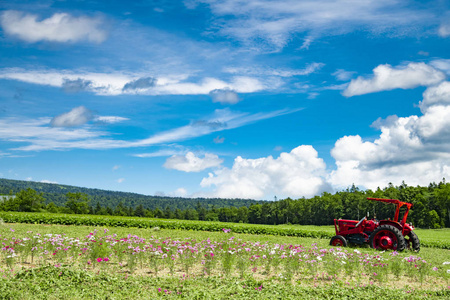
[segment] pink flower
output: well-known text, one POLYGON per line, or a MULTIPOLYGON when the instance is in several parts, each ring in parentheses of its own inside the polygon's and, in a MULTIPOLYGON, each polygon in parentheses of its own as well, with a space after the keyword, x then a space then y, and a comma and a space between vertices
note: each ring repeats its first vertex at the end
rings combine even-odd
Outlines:
POLYGON ((158 288, 158 292, 161 292, 162 289, 160 288, 158 288))
POLYGON ((101 258, 97 258, 97 262, 100 262, 104 259, 101 258))
POLYGON ((104 259, 102 260, 106 262, 110 260, 109 259, 108 257, 104 257, 106 258, 102 258, 104 259))

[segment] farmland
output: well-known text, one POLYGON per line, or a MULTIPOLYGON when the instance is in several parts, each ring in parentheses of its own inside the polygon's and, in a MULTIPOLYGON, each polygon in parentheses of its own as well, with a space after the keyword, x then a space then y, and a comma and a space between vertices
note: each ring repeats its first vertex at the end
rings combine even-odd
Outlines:
MULTIPOLYGON (((217 299, 233 298, 238 299, 340 298, 350 297, 401 299, 410 297, 419 298, 423 297, 446 298, 450 295, 450 267, 449 250, 436 248, 423 248, 420 253, 408 252, 381 252, 366 248, 333 248, 328 246, 329 239, 292 236, 238 233, 227 227, 216 231, 165 229, 157 226, 147 228, 100 226, 72 226, 62 225, 5 223, 0 226, 2 244, 0 293, 5 298, 79 299, 83 298, 114 299, 158 298, 217 299)), ((422 230, 417 232, 421 239, 433 239, 439 237, 445 243, 450 242, 449 230, 433 231, 422 230)), ((332 227, 316 228, 312 226, 297 228, 283 226, 277 230, 295 230, 326 232, 332 233, 332 227)))
MULTIPOLYGON (((235 233, 244 233, 260 235, 272 235, 319 238, 328 239, 335 235, 334 230, 334 226, 310 226, 288 225, 279 225, 275 226, 255 224, 229 223, 200 221, 180 220, 170 220, 133 217, 82 215, 64 214, 27 213, 11 212, 0 212, 0 216, 5 222, 12 223, 50 224, 71 225, 104 226, 119 227, 142 228, 151 228, 158 227, 162 229, 174 229, 200 231, 220 231, 225 227, 230 229, 235 233)), ((450 238, 445 238, 450 235, 450 229, 442 229, 428 230, 418 229, 417 232, 420 237, 422 246, 439 248, 444 249, 450 249, 450 238)))

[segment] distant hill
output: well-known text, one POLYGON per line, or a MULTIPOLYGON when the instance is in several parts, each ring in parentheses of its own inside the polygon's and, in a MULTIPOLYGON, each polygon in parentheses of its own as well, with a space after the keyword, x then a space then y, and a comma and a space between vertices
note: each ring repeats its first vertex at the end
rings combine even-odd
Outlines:
POLYGON ((108 206, 114 209, 121 201, 125 206, 134 208, 141 204, 147 209, 153 209, 157 208, 164 209, 168 207, 172 210, 178 209, 183 210, 197 207, 199 202, 201 206, 209 209, 213 207, 219 208, 224 207, 240 207, 244 206, 248 207, 253 204, 264 203, 260 201, 245 199, 231 199, 209 198, 187 198, 159 196, 150 196, 134 193, 113 191, 90 188, 79 187, 67 185, 29 181, 5 179, 0 178, 0 194, 8 195, 11 190, 13 194, 25 189, 30 188, 43 193, 46 200, 46 204, 53 202, 59 206, 63 206, 66 201, 65 195, 70 192, 75 193, 79 192, 84 193, 90 196, 92 207, 98 203, 104 207, 108 206))

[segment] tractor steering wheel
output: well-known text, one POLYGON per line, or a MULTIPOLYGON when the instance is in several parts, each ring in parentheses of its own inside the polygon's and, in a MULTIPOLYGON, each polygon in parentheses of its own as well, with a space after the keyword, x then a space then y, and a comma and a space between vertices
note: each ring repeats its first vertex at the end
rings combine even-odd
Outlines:
POLYGON ((359 226, 366 218, 365 215, 355 226, 355 228, 359 226))

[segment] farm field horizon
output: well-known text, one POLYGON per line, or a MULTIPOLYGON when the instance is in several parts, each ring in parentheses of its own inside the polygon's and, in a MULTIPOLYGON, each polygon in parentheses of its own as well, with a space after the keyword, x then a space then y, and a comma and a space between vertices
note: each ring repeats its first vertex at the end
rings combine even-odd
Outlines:
MULTIPOLYGON (((321 299, 355 297, 396 299, 423 298, 447 298, 450 294, 450 267, 449 250, 423 247, 419 253, 408 251, 398 253, 391 251, 378 251, 365 247, 352 247, 338 248, 329 246, 329 239, 308 238, 234 233, 226 229, 219 232, 162 229, 158 228, 129 228, 117 227, 3 223, 0 227, 0 234, 3 241, 1 268, 3 277, 0 282, 0 293, 13 299, 21 293, 21 299, 31 299, 36 290, 30 286, 39 282, 39 294, 42 298, 55 299, 62 297, 69 299, 93 298, 130 299, 152 298, 221 299, 231 298, 242 299, 295 299, 299 297, 306 299, 321 299), (7 263, 8 259, 4 251, 9 241, 18 245, 15 261, 7 263), (31 259, 32 247, 43 247, 38 252, 31 259), (134 294, 133 298, 120 289, 125 287, 134 294), (95 285, 96 293, 88 289, 88 285, 95 285)), ((446 241, 450 240, 450 230, 429 230, 427 239, 438 234, 446 241)), ((314 230, 320 228, 330 230, 331 226, 299 226, 314 230)), ((421 230, 418 234, 421 239, 427 235, 427 230, 421 230)))

